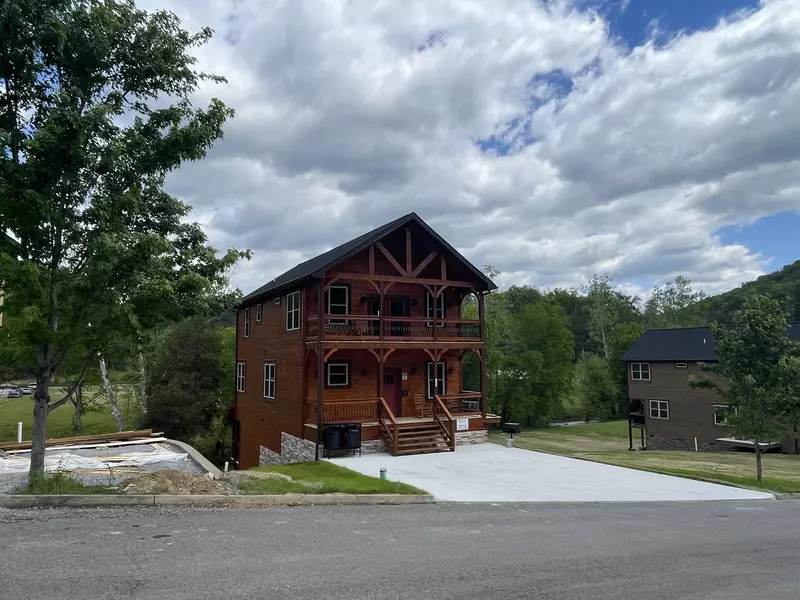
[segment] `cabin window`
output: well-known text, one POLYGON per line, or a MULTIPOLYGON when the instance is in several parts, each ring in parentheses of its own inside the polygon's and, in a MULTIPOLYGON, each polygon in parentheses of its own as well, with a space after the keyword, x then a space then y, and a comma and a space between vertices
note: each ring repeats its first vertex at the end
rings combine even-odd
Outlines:
POLYGON ((441 396, 446 394, 446 364, 443 360, 442 362, 435 363, 435 369, 433 362, 427 362, 427 383, 426 390, 428 399, 432 399, 435 394, 441 396))
POLYGON ((262 304, 260 303, 256 305, 256 318, 255 316, 256 323, 261 323, 262 321, 262 304))
MULTIPOLYGON (((328 288, 327 295, 327 315, 350 315, 350 290, 349 286, 338 285, 333 285, 328 288)), ((329 324, 336 326, 345 326, 348 321, 339 319, 332 319, 329 324)))
POLYGON ((737 409, 734 407, 730 407, 726 405, 713 405, 713 417, 715 425, 728 425, 727 421, 730 416, 737 414, 737 409))
POLYGON ((274 361, 264 361, 264 399, 274 400, 276 388, 275 389, 276 375, 276 365, 274 361))
POLYGON ((244 309, 244 338, 250 338, 250 307, 244 309))
POLYGON ((301 315, 300 308, 300 292, 298 291, 286 295, 286 330, 289 331, 300 329, 300 319, 301 315))
MULTIPOLYGON (((426 292, 426 299, 425 310, 426 318, 434 319, 434 312, 436 320, 439 320, 438 327, 443 328, 446 323, 441 322, 445 317, 445 296, 443 291, 436 300, 430 292, 426 292)), ((426 327, 433 327, 433 322, 426 322, 426 327)))
POLYGON ((631 363, 631 380, 643 380, 650 381, 650 363, 631 363))
POLYGON ((326 364, 326 383, 327 387, 348 387, 350 384, 349 372, 350 366, 348 362, 332 362, 326 364))
POLYGON ((669 402, 665 400, 649 400, 650 418, 655 419, 669 419, 669 402))
POLYGON ((236 392, 245 392, 245 381, 246 363, 243 361, 238 361, 236 364, 236 392))
POLYGON ((684 362, 677 362, 676 364, 675 362, 675 367, 678 368, 683 369, 688 368, 688 364, 684 362))

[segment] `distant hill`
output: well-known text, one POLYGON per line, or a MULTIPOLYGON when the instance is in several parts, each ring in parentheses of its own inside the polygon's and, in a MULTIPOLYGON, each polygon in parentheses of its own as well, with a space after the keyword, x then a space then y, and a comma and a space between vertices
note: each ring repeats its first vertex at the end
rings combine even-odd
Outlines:
POLYGON ((786 308, 791 314, 791 320, 800 321, 800 259, 792 264, 787 265, 778 271, 762 276, 757 279, 725 293, 707 298, 700 302, 698 306, 708 322, 716 321, 722 323, 729 323, 733 312, 741 307, 743 299, 750 293, 768 293, 773 297, 785 303, 786 308))

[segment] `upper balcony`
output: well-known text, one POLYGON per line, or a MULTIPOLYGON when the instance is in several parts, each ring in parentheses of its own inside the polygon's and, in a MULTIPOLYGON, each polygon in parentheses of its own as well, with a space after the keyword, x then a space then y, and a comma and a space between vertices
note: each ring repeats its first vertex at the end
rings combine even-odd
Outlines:
MULTIPOLYGON (((401 316, 381 317, 377 315, 324 315, 322 320, 323 326, 323 340, 345 342, 382 342, 389 344, 401 342, 442 343, 472 346, 482 344, 482 323, 477 320, 447 318, 435 321, 428 317, 411 317, 401 316)), ((307 342, 316 342, 320 331, 320 319, 315 314, 307 319, 306 338, 307 342)))

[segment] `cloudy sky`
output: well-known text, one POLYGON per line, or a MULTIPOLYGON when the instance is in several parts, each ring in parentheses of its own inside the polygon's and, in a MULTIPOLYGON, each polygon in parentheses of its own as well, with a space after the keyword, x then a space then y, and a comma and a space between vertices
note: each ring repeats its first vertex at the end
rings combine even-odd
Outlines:
POLYGON ((800 259, 800 4, 795 0, 139 0, 140 7, 169 7, 191 30, 208 24, 217 32, 213 42, 198 52, 201 68, 227 76, 229 85, 203 88, 199 101, 218 96, 238 112, 207 160, 184 167, 168 179, 169 190, 190 204, 217 247, 252 248, 254 260, 239 267, 233 282, 247 292, 300 261, 407 212, 415 211, 477 265, 492 264, 501 271, 500 285, 579 286, 593 273, 608 272, 626 289, 638 292, 683 273, 710 294, 725 290, 800 259))

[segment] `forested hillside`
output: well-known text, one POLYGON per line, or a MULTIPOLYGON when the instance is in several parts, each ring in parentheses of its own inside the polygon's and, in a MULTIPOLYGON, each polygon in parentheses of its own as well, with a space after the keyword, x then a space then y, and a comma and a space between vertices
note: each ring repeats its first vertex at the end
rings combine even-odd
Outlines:
POLYGON ((792 320, 800 321, 800 260, 799 260, 775 272, 760 277, 737 288, 725 293, 705 299, 699 303, 699 309, 705 320, 711 322, 729 323, 733 312, 741 307, 743 301, 746 296, 753 293, 767 293, 784 304, 792 320))

